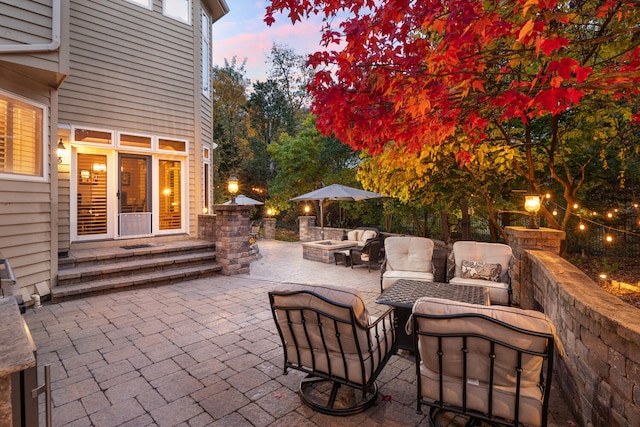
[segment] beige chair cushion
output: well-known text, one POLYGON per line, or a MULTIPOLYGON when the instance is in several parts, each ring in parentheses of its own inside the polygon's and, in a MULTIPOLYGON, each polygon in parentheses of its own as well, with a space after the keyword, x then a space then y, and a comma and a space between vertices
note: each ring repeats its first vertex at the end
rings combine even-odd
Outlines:
POLYGON ((510 246, 499 243, 493 243, 469 241, 459 241, 454 243, 452 251, 455 262, 455 275, 450 279, 450 283, 468 285, 479 285, 489 288, 490 294, 490 299, 492 304, 501 304, 505 305, 509 303, 508 283, 509 279, 509 268, 512 256, 512 250, 510 246), (463 261, 473 261, 488 264, 500 264, 501 270, 499 281, 486 280, 482 279, 462 277, 462 265, 463 261))
MULTIPOLYGON (((473 313, 481 314, 525 330, 555 335, 555 326, 545 314, 536 311, 519 309, 514 307, 484 306, 433 298, 421 298, 413 305, 413 312, 434 315, 473 313)), ((473 317, 448 319, 444 322, 428 319, 418 319, 420 331, 443 333, 471 333, 496 339, 520 348, 542 352, 546 351, 546 339, 516 331, 482 318, 473 317)), ((486 401, 490 370, 490 347, 488 341, 470 337, 467 341, 467 367, 468 407, 484 412, 488 410, 486 401)), ((493 407, 494 414, 513 420, 516 379, 517 353, 507 347, 496 345, 495 356, 494 383, 497 387, 493 407)), ((520 421, 528 425, 540 425, 540 413, 542 406, 542 394, 538 385, 543 363, 542 357, 524 354, 522 358, 522 363, 520 421)), ((462 339, 444 339, 442 348, 444 362, 442 370, 445 382, 445 403, 462 406, 462 386, 461 381, 463 374, 462 339)), ((422 360, 421 367, 422 382, 421 391, 423 396, 433 400, 439 400, 438 387, 439 360, 437 338, 420 336, 418 349, 422 360)), ((561 344, 556 338, 558 353, 564 355, 561 344)))
MULTIPOLYGON (((275 311, 286 345, 287 356, 289 361, 326 374, 330 374, 361 384, 365 383, 391 348, 393 329, 389 327, 386 333, 376 337, 375 329, 367 330, 370 320, 360 293, 356 289, 321 285, 287 284, 278 285, 273 291, 282 292, 308 290, 336 302, 353 307, 357 320, 355 337, 352 323, 336 323, 323 318, 322 330, 318 324, 318 316, 314 313, 306 310, 304 318, 307 329, 306 334, 302 325, 301 312, 291 311, 288 318, 283 311, 275 311), (364 378, 358 348, 361 350, 364 360, 363 364, 365 368, 364 378), (371 343, 371 349, 367 347, 367 336, 371 343), (323 341, 329 351, 325 353, 323 341), (291 322, 292 328, 288 327, 291 322), (343 359, 341 348, 344 353, 343 359)), ((340 319, 350 321, 349 310, 329 304, 310 294, 296 294, 280 296, 274 295, 275 305, 299 308, 314 308, 340 319)))
POLYGON ((433 255, 434 243, 431 239, 421 237, 407 236, 393 236, 385 239, 384 243, 386 262, 385 270, 382 277, 382 288, 386 289, 400 279, 408 279, 432 282, 434 280, 432 259, 433 255))
MULTIPOLYGON (((542 422, 542 409, 543 405, 541 389, 537 386, 521 387, 519 421, 528 426, 540 426, 542 422)), ((512 387, 494 387, 494 396, 492 410, 494 415, 513 420, 515 416, 515 394, 512 387)), ((467 382, 467 407, 484 413, 488 413, 488 384, 483 382, 475 383, 467 382)), ((428 369, 425 365, 420 365, 421 383, 421 394, 424 398, 439 402, 439 379, 437 373, 428 369)), ((462 407, 462 384, 458 378, 443 376, 443 401, 455 406, 462 407)))
POLYGON ((431 273, 408 271, 398 271, 392 270, 390 271, 384 271, 382 279, 382 290, 386 289, 392 285, 392 284, 401 279, 414 280, 426 282, 434 282, 434 275, 431 273))
POLYGON ((347 240, 352 241, 358 241, 359 239, 359 234, 360 230, 352 230, 347 232, 347 240))
MULTIPOLYGON (((367 311, 360 291, 354 288, 328 285, 323 285, 305 284, 285 282, 278 285, 272 290, 275 292, 295 292, 304 290, 313 292, 334 302, 352 307, 357 320, 362 327, 368 327, 369 323, 369 315, 367 311)), ((349 310, 327 303, 307 293, 303 293, 290 296, 274 296, 274 303, 280 304, 280 298, 287 298, 287 306, 304 308, 311 307, 328 313, 346 321, 350 320, 349 310)))
POLYGON ((407 236, 394 236, 386 238, 384 243, 387 262, 387 269, 391 270, 414 271, 419 272, 432 273, 432 261, 434 242, 430 239, 421 237, 407 236))
POLYGON ((512 256, 512 250, 510 246, 499 243, 493 243, 470 241, 458 241, 453 244, 453 252, 455 260, 455 277, 462 278, 462 261, 474 261, 491 264, 501 264, 501 269, 500 282, 508 282, 509 267, 512 256))
MULTIPOLYGON (((413 306, 413 312, 434 315, 473 313, 481 314, 525 330, 551 334, 555 337, 555 327, 549 318, 543 313, 531 310, 524 310, 514 307, 492 306, 482 306, 454 301, 434 298, 419 298, 413 306)), ((546 351, 546 342, 544 338, 518 332, 484 319, 475 317, 450 319, 446 323, 420 319, 420 330, 442 333, 447 332, 457 332, 474 333, 503 341, 521 348, 542 352, 546 351)), ((483 340, 468 338, 469 354, 468 377, 484 382, 488 382, 489 368, 488 343, 483 340)), ((515 385, 516 352, 500 346, 496 350, 496 368, 494 372, 494 383, 503 386, 515 385)), ((446 363, 442 374, 453 377, 462 377, 462 358, 460 352, 460 343, 450 339, 445 350, 446 363)), ((523 363, 522 384, 526 387, 534 386, 538 383, 543 359, 537 356, 523 355, 523 363)), ((419 342, 421 356, 424 364, 432 371, 438 372, 438 359, 435 338, 421 336, 419 342)), ((561 345, 557 344, 559 354, 563 354, 561 345)))
POLYGON ((377 233, 373 230, 363 230, 359 240, 363 243, 367 243, 365 242, 370 239, 375 238, 377 233))

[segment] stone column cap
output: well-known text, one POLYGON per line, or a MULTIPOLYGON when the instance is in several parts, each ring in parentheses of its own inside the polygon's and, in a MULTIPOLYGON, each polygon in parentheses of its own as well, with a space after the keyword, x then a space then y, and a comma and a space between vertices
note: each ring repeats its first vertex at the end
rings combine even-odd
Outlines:
POLYGON ((530 229, 526 227, 520 226, 505 226, 505 231, 509 234, 519 238, 530 238, 561 239, 561 240, 566 238, 566 232, 562 230, 559 230, 545 227, 541 227, 537 229, 530 229))

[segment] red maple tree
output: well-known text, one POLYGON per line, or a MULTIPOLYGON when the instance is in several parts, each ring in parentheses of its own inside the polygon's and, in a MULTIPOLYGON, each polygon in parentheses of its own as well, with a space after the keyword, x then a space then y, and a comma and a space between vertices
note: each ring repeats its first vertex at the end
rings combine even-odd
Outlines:
MULTIPOLYGON (((606 1, 509 0, 501 2, 472 0, 350 0, 271 0, 264 20, 271 25, 278 13, 286 13, 293 24, 315 14, 323 18, 320 50, 310 55, 309 62, 317 72, 309 89, 313 97, 312 112, 318 116, 317 125, 324 134, 332 134, 355 149, 363 149, 375 156, 391 144, 418 151, 423 144, 439 144, 457 134, 463 134, 476 144, 487 139, 488 129, 518 120, 524 126, 539 117, 558 116, 593 94, 604 95, 617 102, 631 100, 637 95, 640 81, 640 16, 634 0, 606 1)), ((462 149, 456 156, 462 165, 472 157, 462 149)), ((534 181, 533 168, 529 164, 528 179, 534 181)), ((637 110, 631 119, 640 122, 637 110)))

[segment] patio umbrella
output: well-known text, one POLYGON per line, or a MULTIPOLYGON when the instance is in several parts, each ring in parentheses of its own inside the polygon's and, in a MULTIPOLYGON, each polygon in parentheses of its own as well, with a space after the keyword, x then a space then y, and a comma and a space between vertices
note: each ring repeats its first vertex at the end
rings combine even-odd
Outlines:
MULTIPOLYGON (((244 205, 263 205, 264 203, 246 196, 244 195, 238 195, 235 199, 235 204, 244 205)), ((228 201, 224 203, 225 205, 229 204, 233 201, 228 201)))
POLYGON ((358 201, 376 198, 385 197, 378 193, 363 190, 339 184, 333 184, 314 191, 292 198, 291 201, 319 201, 320 209, 320 217, 321 233, 322 239, 324 239, 323 208, 323 202, 326 200, 335 200, 358 201))

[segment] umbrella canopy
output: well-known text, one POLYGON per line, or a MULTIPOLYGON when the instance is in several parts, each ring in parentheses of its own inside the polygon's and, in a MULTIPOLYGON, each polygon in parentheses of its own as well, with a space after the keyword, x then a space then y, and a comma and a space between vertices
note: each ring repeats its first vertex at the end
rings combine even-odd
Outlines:
POLYGON ((325 200, 335 200, 358 201, 376 198, 385 197, 378 193, 363 190, 339 184, 333 184, 314 191, 292 198, 291 201, 319 201, 320 209, 320 213, 321 235, 324 240, 323 219, 323 207, 322 205, 325 200))
MULTIPOLYGON (((264 203, 246 196, 242 195, 238 195, 235 199, 235 204, 244 205, 263 205, 264 203)), ((231 200, 224 203, 225 205, 230 204, 233 202, 231 200)))

